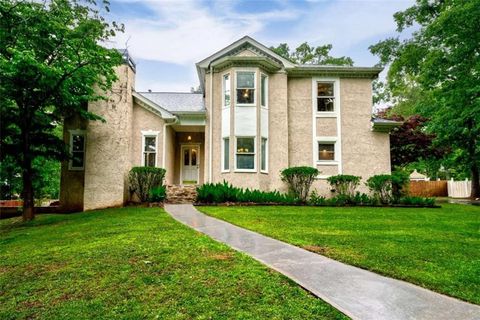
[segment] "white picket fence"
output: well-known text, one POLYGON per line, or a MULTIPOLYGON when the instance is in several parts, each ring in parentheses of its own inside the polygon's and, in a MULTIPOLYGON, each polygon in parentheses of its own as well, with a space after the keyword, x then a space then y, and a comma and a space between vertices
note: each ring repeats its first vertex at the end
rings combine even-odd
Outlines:
POLYGON ((471 191, 471 183, 472 182, 467 179, 463 181, 456 181, 452 180, 448 181, 447 186, 448 192, 448 196, 454 198, 465 198, 470 197, 471 191))

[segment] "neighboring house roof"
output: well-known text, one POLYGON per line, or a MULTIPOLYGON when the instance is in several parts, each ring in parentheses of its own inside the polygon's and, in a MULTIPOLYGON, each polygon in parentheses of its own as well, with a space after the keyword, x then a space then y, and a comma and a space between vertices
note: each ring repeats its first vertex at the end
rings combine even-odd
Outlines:
POLYGON ((410 180, 428 180, 428 177, 426 175, 419 173, 416 169, 409 175, 410 180))
POLYGON ((378 118, 372 118, 371 123, 372 121, 372 129, 373 131, 382 132, 389 132, 394 128, 402 125, 403 123, 402 121, 386 120, 388 119, 378 118))
POLYGON ((205 107, 203 93, 172 92, 136 92, 138 94, 171 113, 172 114, 201 114, 205 113, 205 107))

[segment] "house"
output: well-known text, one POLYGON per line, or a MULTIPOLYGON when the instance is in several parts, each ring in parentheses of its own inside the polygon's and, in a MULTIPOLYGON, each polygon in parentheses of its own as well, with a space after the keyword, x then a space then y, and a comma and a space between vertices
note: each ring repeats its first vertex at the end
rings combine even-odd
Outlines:
POLYGON ((325 178, 339 173, 358 175, 366 179, 375 174, 390 172, 389 130, 398 123, 372 118, 372 81, 381 72, 382 68, 314 65, 298 65, 278 55, 268 48, 250 37, 246 36, 206 58, 196 64, 201 93, 135 92, 135 64, 125 51, 125 64, 117 68, 118 80, 109 96, 109 101, 92 102, 88 106, 89 110, 102 115, 106 122, 95 121, 87 122, 74 117, 65 121, 64 139, 70 146, 74 158, 62 166, 60 203, 65 210, 83 210, 122 205, 129 199, 127 176, 132 166, 157 166, 167 169, 166 184, 177 185, 227 181, 236 186, 272 190, 286 190, 279 173, 282 169, 293 166, 313 166, 322 171, 313 187, 322 195, 331 193, 325 178))

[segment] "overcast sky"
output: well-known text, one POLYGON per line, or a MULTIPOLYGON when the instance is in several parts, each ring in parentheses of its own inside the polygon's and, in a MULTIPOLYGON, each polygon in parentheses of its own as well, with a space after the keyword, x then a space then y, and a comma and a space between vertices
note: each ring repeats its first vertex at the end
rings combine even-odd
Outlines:
POLYGON ((372 66, 379 61, 367 50, 370 45, 395 34, 394 13, 405 9, 413 4, 413 0, 339 0, 333 1, 321 0, 299 1, 276 0, 266 1, 238 0, 192 1, 182 0, 170 1, 156 0, 152 1, 112 0, 111 5, 111 18, 125 24, 125 33, 118 36, 113 45, 119 48, 127 47, 137 64, 136 91, 145 91, 149 89, 155 91, 189 91, 191 87, 198 86, 195 63, 244 36, 248 35, 267 46, 289 43, 290 48, 294 48, 299 44, 306 41, 313 45, 332 43, 334 56, 351 56, 356 66, 372 66))

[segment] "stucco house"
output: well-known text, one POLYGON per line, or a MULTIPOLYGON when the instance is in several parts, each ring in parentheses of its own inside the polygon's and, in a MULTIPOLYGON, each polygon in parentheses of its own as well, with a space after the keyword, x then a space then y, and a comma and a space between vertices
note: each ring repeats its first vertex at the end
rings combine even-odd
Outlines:
POLYGON ((362 176, 364 180, 375 174, 390 172, 389 131, 395 123, 372 119, 372 82, 383 69, 375 67, 356 67, 313 65, 299 65, 283 58, 252 38, 246 36, 197 63, 200 93, 135 92, 135 64, 125 51, 125 64, 116 68, 119 79, 111 92, 109 101, 90 103, 88 109, 105 117, 106 122, 95 121, 85 122, 73 117, 65 121, 64 139, 69 144, 74 158, 62 165, 60 204, 66 210, 83 210, 122 205, 129 199, 127 175, 132 166, 157 166, 167 169, 166 183, 170 185, 194 184, 227 181, 236 186, 272 190, 286 190, 278 172, 284 168, 303 165, 316 167, 322 172, 313 186, 318 193, 328 195, 330 191, 325 179, 329 176, 342 173, 362 176))

